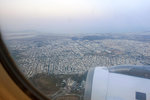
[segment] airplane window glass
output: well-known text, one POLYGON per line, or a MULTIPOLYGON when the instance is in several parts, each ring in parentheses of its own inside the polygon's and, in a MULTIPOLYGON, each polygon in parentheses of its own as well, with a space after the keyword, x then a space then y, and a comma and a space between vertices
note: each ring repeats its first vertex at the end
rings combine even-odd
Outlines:
POLYGON ((43 94, 53 100, 99 100, 106 96, 106 98, 102 100, 131 100, 135 99, 142 100, 146 100, 150 99, 150 91, 148 91, 150 82, 150 12, 150 1, 146 0, 70 0, 0 0, 0 26, 3 38, 8 49, 11 55, 18 66, 18 68, 24 75, 26 79, 43 94), (118 84, 121 82, 126 82, 126 84, 118 84), (120 91, 125 92, 122 95, 120 91), (133 94, 131 96, 127 93, 133 94), (103 93, 98 95, 97 93, 103 93), (108 89, 106 93, 106 88, 108 89))

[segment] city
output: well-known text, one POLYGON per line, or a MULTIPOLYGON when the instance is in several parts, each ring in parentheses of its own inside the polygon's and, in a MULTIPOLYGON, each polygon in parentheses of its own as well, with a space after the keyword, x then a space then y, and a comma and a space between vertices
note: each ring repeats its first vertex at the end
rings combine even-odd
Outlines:
POLYGON ((48 94, 48 97, 55 99, 57 98, 56 94, 60 96, 65 95, 73 94, 79 95, 79 98, 83 98, 83 94, 85 81, 86 77, 82 78, 82 76, 85 76, 88 70, 91 68, 99 66, 108 67, 119 65, 150 65, 150 52, 149 54, 150 48, 150 35, 144 34, 138 35, 140 34, 109 34, 111 33, 101 34, 81 34, 59 35, 37 35, 37 36, 13 39, 8 39, 6 42, 13 57, 22 73, 24 74, 26 78, 30 80, 37 75, 42 74, 50 75, 54 75, 56 79, 60 78, 61 81, 55 81, 56 92, 48 94), (80 77, 78 82, 72 77, 76 76, 80 77), (76 90, 73 90, 73 87, 76 87, 76 90), (73 85, 66 85, 71 84, 73 85))

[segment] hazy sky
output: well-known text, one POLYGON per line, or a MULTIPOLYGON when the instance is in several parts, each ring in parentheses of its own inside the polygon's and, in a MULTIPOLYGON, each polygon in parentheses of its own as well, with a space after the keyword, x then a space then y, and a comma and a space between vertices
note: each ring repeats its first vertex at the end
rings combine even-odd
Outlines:
POLYGON ((150 31, 150 0, 0 0, 0 22, 2 31, 13 31, 34 30, 43 32, 58 33, 93 33, 114 32, 131 32, 146 31, 150 31))

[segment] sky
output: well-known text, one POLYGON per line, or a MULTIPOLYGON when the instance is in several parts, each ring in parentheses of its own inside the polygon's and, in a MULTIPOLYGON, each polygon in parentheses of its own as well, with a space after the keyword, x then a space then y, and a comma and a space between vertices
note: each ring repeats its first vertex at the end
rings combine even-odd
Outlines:
POLYGON ((150 0, 0 0, 0 27, 2 31, 22 31, 33 30, 42 32, 57 33, 107 33, 111 32, 111 33, 115 32, 120 33, 131 32, 135 32, 150 31, 150 0))

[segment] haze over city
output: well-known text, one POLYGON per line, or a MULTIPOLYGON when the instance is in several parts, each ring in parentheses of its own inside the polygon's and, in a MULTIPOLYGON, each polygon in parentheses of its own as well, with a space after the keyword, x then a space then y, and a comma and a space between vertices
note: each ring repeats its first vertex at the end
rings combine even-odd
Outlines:
POLYGON ((136 32, 149 31, 150 27, 150 22, 149 24, 150 16, 150 1, 148 0, 93 0, 12 0, 14 1, 6 0, 1 0, 0 3, 0 10, 1 18, 0 16, 1 26, 1 30, 4 31, 15 31, 34 30, 42 32, 57 33, 103 33, 107 32, 107 33, 111 32, 111 33, 115 32, 119 33, 126 32, 136 32))

